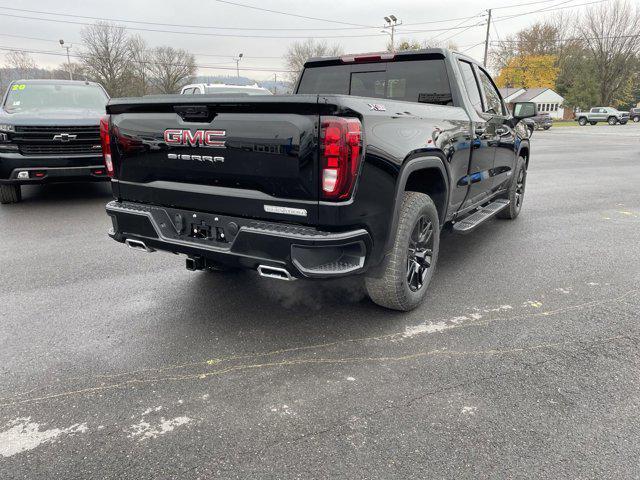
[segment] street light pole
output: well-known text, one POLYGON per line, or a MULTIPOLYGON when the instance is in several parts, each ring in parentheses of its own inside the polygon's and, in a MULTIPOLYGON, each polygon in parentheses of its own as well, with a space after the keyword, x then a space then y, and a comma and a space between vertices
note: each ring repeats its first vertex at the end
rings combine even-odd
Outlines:
POLYGON ((395 28, 403 23, 400 21, 398 24, 398 19, 393 14, 388 16, 384 17, 386 24, 383 28, 385 33, 390 33, 385 30, 390 29, 391 45, 391 52, 394 53, 395 51, 395 45, 394 41, 395 37, 395 28))
POLYGON ((239 63, 240 61, 243 57, 243 53, 239 53, 238 57, 234 59, 236 63, 237 71, 237 78, 241 77, 240 76, 239 71, 239 63))
POLYGON ((70 59, 70 55, 69 51, 72 46, 73 45, 69 45, 65 46, 65 43, 63 39, 60 39, 59 42, 62 47, 66 49, 68 63, 68 67, 69 79, 73 80, 72 70, 71 65, 70 59))

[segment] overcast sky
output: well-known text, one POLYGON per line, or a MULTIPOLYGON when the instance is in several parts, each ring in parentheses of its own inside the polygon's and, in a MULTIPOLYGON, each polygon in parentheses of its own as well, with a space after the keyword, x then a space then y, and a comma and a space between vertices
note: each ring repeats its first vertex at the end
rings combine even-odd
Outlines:
MULTIPOLYGON (((492 7, 495 24, 490 33, 492 41, 502 38, 535 22, 559 14, 560 10, 544 11, 509 19, 503 17, 538 10, 584 4, 595 0, 487 0, 482 1, 460 0, 407 0, 381 1, 377 0, 317 1, 253 0, 201 0, 192 2, 160 0, 59 0, 55 2, 48 0, 0 0, 0 47, 60 52, 59 38, 73 44, 72 53, 79 51, 81 23, 92 23, 90 19, 11 10, 7 8, 119 20, 127 20, 180 26, 120 23, 145 38, 150 46, 170 45, 186 49, 194 53, 199 64, 217 67, 199 69, 200 74, 235 74, 234 55, 241 52, 245 55, 240 67, 279 70, 287 69, 281 57, 291 43, 309 36, 322 37, 328 43, 341 45, 345 52, 352 53, 384 50, 388 36, 380 32, 384 16, 393 14, 406 25, 398 27, 396 39, 430 40, 451 40, 463 51, 478 59, 482 58, 486 26, 477 26, 485 20, 486 9, 492 7), (229 3, 240 4, 317 18, 313 20, 257 10, 229 3), (300 38, 242 38, 251 35, 300 38), (179 33, 141 31, 134 29, 165 30, 179 33), (184 32, 205 33, 209 35, 188 35, 184 32), (58 21, 40 21, 33 18, 53 19, 58 21), (443 23, 428 23, 442 20, 448 20, 443 23)), ((63 57, 34 53, 33 57, 40 66, 54 67, 63 61, 63 57)), ((273 72, 250 70, 240 73, 260 80, 273 79, 273 72)), ((560 11, 574 16, 587 7, 579 6, 560 11)))

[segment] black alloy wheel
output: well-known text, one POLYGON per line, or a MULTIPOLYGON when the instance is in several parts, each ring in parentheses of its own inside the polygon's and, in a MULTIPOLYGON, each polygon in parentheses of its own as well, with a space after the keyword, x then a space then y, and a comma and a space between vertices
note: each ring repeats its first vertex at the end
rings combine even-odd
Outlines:
POLYGON ((409 240, 407 260, 407 269, 406 273, 407 279, 407 283, 411 291, 416 292, 424 286, 424 281, 431 267, 432 262, 434 235, 433 223, 425 216, 421 216, 416 223, 409 240))

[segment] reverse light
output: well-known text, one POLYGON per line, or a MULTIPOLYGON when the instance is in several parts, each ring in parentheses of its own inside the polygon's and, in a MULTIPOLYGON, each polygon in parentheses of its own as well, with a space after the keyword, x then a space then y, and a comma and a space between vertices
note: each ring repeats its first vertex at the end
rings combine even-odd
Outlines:
POLYGON ((321 195, 324 199, 337 201, 347 199, 351 196, 359 169, 362 150, 362 128, 359 119, 328 116, 323 116, 321 122, 321 195))
POLYGON ((102 150, 105 165, 107 172, 108 177, 114 177, 114 171, 111 152, 111 143, 109 129, 109 122, 110 118, 108 115, 101 118, 100 123, 100 135, 102 150))

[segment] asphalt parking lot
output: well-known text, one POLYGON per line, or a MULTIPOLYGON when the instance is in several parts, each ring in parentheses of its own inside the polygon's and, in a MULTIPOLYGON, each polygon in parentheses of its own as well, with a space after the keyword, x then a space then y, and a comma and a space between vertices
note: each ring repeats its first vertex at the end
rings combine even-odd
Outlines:
POLYGON ((139 479, 156 478, 640 478, 640 144, 640 125, 591 127, 563 127, 535 133, 524 210, 516 222, 494 220, 469 236, 442 235, 440 262, 425 305, 407 315, 385 311, 368 301, 356 281, 286 284, 247 272, 225 276, 185 270, 183 257, 135 252, 106 238, 109 221, 102 208, 111 196, 106 185, 71 185, 24 189, 24 203, 0 208, 0 478, 90 478, 139 479))

